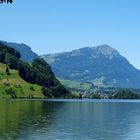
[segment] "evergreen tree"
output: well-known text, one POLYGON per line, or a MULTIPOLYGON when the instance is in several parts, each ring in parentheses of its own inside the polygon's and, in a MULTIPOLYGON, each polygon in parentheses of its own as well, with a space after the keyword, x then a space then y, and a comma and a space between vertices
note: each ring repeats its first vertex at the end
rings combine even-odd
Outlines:
POLYGON ((10 72, 8 66, 6 68, 6 74, 9 75, 10 75, 10 72))
POLYGON ((0 3, 4 3, 3 2, 7 3, 11 3, 12 5, 13 1, 14 0, 0 0, 0 3))

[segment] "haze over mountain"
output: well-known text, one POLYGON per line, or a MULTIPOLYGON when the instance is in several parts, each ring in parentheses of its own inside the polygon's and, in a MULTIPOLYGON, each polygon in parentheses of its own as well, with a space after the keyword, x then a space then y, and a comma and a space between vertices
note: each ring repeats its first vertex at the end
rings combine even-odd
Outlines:
POLYGON ((136 69, 132 64, 131 65, 127 59, 120 55, 118 51, 107 45, 100 45, 102 46, 91 47, 87 47, 71 51, 72 52, 66 52, 53 54, 49 54, 40 56, 42 58, 43 58, 51 65, 54 72, 56 76, 65 79, 78 81, 83 82, 92 82, 100 86, 106 85, 108 86, 132 88, 140 88, 140 70, 136 69))
POLYGON ((4 41, 0 41, 1 42, 6 45, 15 49, 19 51, 21 55, 21 59, 24 61, 25 61, 29 62, 38 57, 38 55, 34 52, 33 52, 29 46, 25 44, 21 43, 22 44, 18 43, 8 42, 4 41))

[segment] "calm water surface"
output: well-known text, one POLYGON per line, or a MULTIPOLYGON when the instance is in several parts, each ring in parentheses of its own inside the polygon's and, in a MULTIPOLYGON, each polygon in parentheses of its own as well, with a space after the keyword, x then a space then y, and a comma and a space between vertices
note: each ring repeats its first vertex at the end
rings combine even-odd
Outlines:
POLYGON ((97 101, 85 100, 81 101, 75 100, 54 100, 50 101, 44 100, 12 100, 8 101, 2 100, 0 102, 0 140, 61 140, 140 140, 140 101, 136 101, 106 100, 97 101))

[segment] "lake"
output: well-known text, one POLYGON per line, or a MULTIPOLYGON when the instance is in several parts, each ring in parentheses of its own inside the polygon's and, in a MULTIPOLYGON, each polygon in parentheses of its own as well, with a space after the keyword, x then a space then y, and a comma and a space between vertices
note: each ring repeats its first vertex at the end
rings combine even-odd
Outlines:
POLYGON ((119 100, 0 100, 0 140, 61 140, 140 140, 140 101, 134 100, 123 100, 125 101, 119 100))

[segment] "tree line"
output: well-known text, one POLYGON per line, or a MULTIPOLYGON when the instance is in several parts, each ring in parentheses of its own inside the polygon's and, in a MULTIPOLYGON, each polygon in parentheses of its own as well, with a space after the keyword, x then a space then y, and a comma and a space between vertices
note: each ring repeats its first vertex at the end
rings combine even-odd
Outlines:
POLYGON ((114 94, 110 94, 109 97, 109 99, 140 99, 140 95, 139 95, 135 93, 130 90, 122 90, 118 91, 118 92, 114 94))
POLYGON ((3 2, 7 3, 11 3, 12 5, 13 1, 14 0, 0 0, 0 3, 5 3, 3 2))

